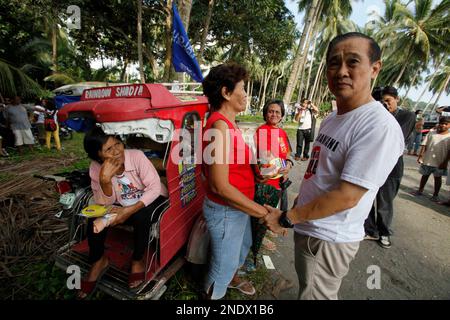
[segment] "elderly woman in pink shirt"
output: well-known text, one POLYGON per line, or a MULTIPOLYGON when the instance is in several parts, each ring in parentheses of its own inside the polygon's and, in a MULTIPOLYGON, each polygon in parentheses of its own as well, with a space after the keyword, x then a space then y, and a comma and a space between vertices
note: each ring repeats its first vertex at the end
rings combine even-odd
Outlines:
MULTIPOLYGON (((152 221, 153 211, 166 200, 168 193, 166 187, 161 183, 160 178, 155 168, 141 150, 125 150, 122 142, 116 137, 112 135, 106 135, 101 128, 96 127, 84 137, 84 149, 92 160, 90 167, 91 186, 96 204, 108 206, 113 204, 120 205, 111 209, 110 213, 117 214, 109 226, 113 226, 124 223, 133 225, 134 231, 134 248, 129 279, 129 289, 137 288, 144 280, 145 266, 143 259, 151 224, 157 221, 152 221)), ((94 233, 94 219, 89 219, 88 228, 89 260, 93 264, 87 275, 86 279, 82 281, 81 289, 78 294, 78 298, 84 298, 94 290, 97 281, 109 266, 109 260, 104 254, 104 244, 108 228, 103 229, 98 233, 94 233)))

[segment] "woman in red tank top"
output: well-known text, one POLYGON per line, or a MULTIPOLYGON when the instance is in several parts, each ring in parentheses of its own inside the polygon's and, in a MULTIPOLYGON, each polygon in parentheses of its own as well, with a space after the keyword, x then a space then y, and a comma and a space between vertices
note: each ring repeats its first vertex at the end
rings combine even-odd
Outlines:
POLYGON ((204 129, 203 138, 203 171, 206 177, 205 185, 207 192, 203 207, 203 211, 211 239, 211 260, 205 286, 205 290, 211 299, 221 299, 226 293, 227 288, 235 288, 246 294, 251 295, 255 293, 253 285, 237 276, 237 270, 244 263, 252 243, 251 232, 250 216, 261 218, 267 214, 267 209, 253 201, 255 184, 251 163, 253 158, 249 148, 245 143, 235 121, 236 115, 245 110, 247 99, 244 82, 248 77, 247 71, 241 66, 234 64, 223 64, 212 68, 203 82, 203 92, 208 98, 210 104, 211 114, 204 129))

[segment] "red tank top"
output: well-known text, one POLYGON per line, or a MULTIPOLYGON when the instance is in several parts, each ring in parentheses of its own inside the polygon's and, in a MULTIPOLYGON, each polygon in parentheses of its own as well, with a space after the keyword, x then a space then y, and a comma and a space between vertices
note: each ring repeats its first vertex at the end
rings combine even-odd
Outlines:
MULTIPOLYGON (((206 125, 203 132, 203 138, 207 132, 217 120, 222 120, 226 122, 228 126, 230 134, 230 142, 232 142, 229 152, 229 183, 235 187, 246 196, 253 201, 255 191, 254 174, 251 166, 252 156, 251 150, 245 142, 239 129, 235 129, 232 123, 224 116, 218 112, 213 112, 207 121, 206 125)), ((229 205, 227 201, 216 194, 212 192, 208 182, 209 166, 205 161, 205 151, 203 154, 203 164, 202 166, 203 172, 206 178, 205 187, 207 193, 207 197, 211 200, 219 204, 225 205, 229 205)), ((203 142, 203 152, 208 145, 211 139, 209 137, 206 142, 204 137, 203 142)))

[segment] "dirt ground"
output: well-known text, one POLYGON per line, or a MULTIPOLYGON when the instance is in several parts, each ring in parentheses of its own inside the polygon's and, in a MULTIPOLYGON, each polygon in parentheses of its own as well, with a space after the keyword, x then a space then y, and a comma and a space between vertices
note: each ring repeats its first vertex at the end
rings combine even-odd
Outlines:
MULTIPOLYGON (((381 247, 374 241, 363 241, 355 259, 351 264, 349 274, 344 278, 339 295, 339 299, 350 300, 423 299, 450 299, 450 209, 429 200, 433 190, 433 178, 429 180, 425 190, 425 196, 417 198, 408 193, 418 188, 420 177, 418 170, 418 165, 414 156, 404 156, 405 168, 400 190, 394 202, 394 220, 392 226, 394 233, 391 239, 393 245, 389 250, 381 247), (368 274, 368 268, 371 264, 379 267, 381 271, 381 289, 368 289, 367 282, 372 273, 368 274)), ((297 298, 298 282, 294 265, 294 257, 293 232, 292 229, 287 237, 272 238, 277 244, 277 250, 270 254, 272 260, 276 270, 271 270, 275 279, 284 278, 288 281, 281 287, 292 287, 288 289, 282 288, 278 295, 267 292, 260 295, 257 299, 284 299, 289 300, 297 298)), ((296 197, 308 162, 298 162, 289 175, 293 183, 289 190, 290 207, 296 197)), ((443 199, 449 199, 450 195, 449 188, 444 182, 439 196, 443 199)), ((290 139, 295 145, 295 136, 290 139)))

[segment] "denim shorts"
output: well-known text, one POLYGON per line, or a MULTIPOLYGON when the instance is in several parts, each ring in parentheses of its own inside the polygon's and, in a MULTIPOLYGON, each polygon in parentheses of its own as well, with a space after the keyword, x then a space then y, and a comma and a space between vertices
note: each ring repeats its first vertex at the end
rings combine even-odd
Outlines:
POLYGON ((250 216, 241 211, 234 208, 216 203, 205 197, 203 205, 203 211, 207 226, 211 239, 211 257, 209 269, 206 279, 205 286, 205 291, 209 292, 210 285, 214 285, 211 299, 219 299, 226 295, 227 288, 238 268, 244 264, 250 248, 252 244, 252 240, 250 216))
POLYGON ((432 174, 436 177, 447 176, 447 170, 445 169, 440 169, 436 167, 429 166, 422 164, 419 169, 419 173, 423 175, 428 176, 432 174))

